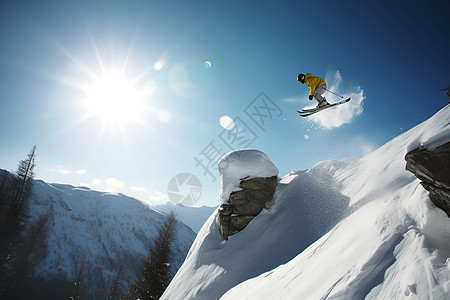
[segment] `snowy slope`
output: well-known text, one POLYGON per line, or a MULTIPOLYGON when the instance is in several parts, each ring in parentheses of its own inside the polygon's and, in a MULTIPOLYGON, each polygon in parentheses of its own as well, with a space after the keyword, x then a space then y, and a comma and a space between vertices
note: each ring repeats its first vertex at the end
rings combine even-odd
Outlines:
POLYGON ((197 234, 201 228, 209 217, 219 207, 211 207, 207 206, 195 207, 185 206, 180 203, 176 204, 176 205, 171 202, 167 202, 166 204, 161 205, 157 205, 151 206, 154 208, 162 212, 167 213, 174 211, 178 220, 179 220, 188 226, 197 234))
POLYGON ((161 299, 381 299, 450 299, 450 220, 444 212, 434 206, 428 198, 428 194, 413 174, 405 170, 405 154, 418 146, 434 148, 450 140, 450 108, 446 107, 428 120, 391 141, 372 153, 360 159, 320 163, 312 169, 294 172, 282 178, 277 189, 274 201, 241 232, 224 241, 217 230, 217 215, 211 216, 196 238, 185 261, 161 299))
MULTIPOLYGON (((85 289, 89 290, 91 299, 104 299, 108 296, 113 279, 117 274, 121 263, 124 262, 122 278, 123 286, 127 286, 126 281, 135 281, 135 271, 139 270, 142 259, 148 257, 148 245, 157 236, 157 229, 165 220, 165 214, 154 209, 140 201, 121 194, 110 194, 96 191, 86 188, 60 184, 49 184, 40 180, 36 180, 34 186, 34 196, 31 205, 31 216, 35 217, 49 210, 53 211, 50 234, 48 244, 48 254, 45 260, 38 268, 37 275, 49 279, 60 278, 75 281, 82 263, 84 263, 83 276, 85 289)), ((175 257, 176 261, 174 265, 175 270, 181 265, 191 244, 195 237, 195 233, 188 227, 180 222, 177 226, 175 257)))

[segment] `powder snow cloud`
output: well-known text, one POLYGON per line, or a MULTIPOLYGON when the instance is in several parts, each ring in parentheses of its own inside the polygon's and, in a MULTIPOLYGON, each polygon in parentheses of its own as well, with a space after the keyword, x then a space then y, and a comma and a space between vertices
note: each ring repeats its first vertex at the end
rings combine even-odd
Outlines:
MULTIPOLYGON (((345 98, 351 97, 351 101, 346 104, 326 110, 309 117, 314 122, 318 123, 322 128, 329 129, 340 127, 341 125, 351 123, 354 118, 363 112, 363 101, 365 98, 364 92, 360 86, 344 87, 344 81, 338 69, 334 72, 328 72, 325 78, 329 90, 341 95, 345 98)), ((339 97, 325 91, 324 95, 330 103, 339 101, 339 97)), ((315 101, 313 105, 316 105, 315 101)))

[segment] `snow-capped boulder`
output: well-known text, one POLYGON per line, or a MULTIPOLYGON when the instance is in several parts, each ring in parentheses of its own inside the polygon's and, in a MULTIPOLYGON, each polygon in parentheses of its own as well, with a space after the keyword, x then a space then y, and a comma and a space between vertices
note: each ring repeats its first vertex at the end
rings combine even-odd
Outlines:
POLYGON ((232 192, 242 190, 240 183, 243 180, 247 180, 259 177, 266 178, 276 176, 278 176, 279 170, 271 161, 266 154, 261 151, 253 149, 243 149, 230 152, 221 158, 218 164, 218 169, 221 176, 221 192, 220 197, 221 203, 228 203, 229 197, 232 192))
POLYGON ((404 157, 407 162, 406 169, 416 175, 416 177, 420 179, 422 185, 429 193, 430 200, 438 207, 445 211, 450 218, 450 142, 449 142, 431 151, 424 148, 417 149, 410 152, 404 157))
POLYGON ((272 200, 276 189, 278 178, 278 169, 263 152, 252 149, 235 150, 229 153, 222 158, 219 163, 219 171, 221 175, 221 201, 222 205, 219 209, 219 229, 222 236, 227 240, 229 236, 234 234, 245 228, 254 217, 258 215, 268 202, 272 200))

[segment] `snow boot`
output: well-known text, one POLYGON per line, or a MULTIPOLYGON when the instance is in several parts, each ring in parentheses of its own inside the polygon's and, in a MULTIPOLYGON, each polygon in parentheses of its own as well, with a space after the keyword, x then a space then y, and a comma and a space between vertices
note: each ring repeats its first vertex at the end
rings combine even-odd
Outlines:
POLYGON ((325 97, 321 102, 318 103, 317 108, 321 108, 328 105, 330 104, 326 101, 325 97))

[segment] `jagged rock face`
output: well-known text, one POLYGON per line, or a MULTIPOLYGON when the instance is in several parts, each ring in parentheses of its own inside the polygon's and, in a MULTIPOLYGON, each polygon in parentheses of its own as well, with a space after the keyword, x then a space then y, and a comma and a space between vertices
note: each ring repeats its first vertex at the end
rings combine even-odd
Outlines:
POLYGON ((229 236, 239 232, 246 227, 253 218, 258 215, 265 206, 267 202, 273 200, 274 195, 276 188, 278 179, 277 175, 272 177, 264 178, 255 178, 247 180, 241 180, 240 186, 243 190, 232 192, 227 204, 222 204, 219 209, 219 229, 222 236, 227 240, 229 236))
POLYGON ((422 185, 429 193, 430 200, 438 207, 445 211, 450 218, 450 142, 439 147, 432 151, 425 149, 417 149, 410 152, 404 157, 407 162, 406 169, 416 175, 416 177, 420 179, 422 185))

